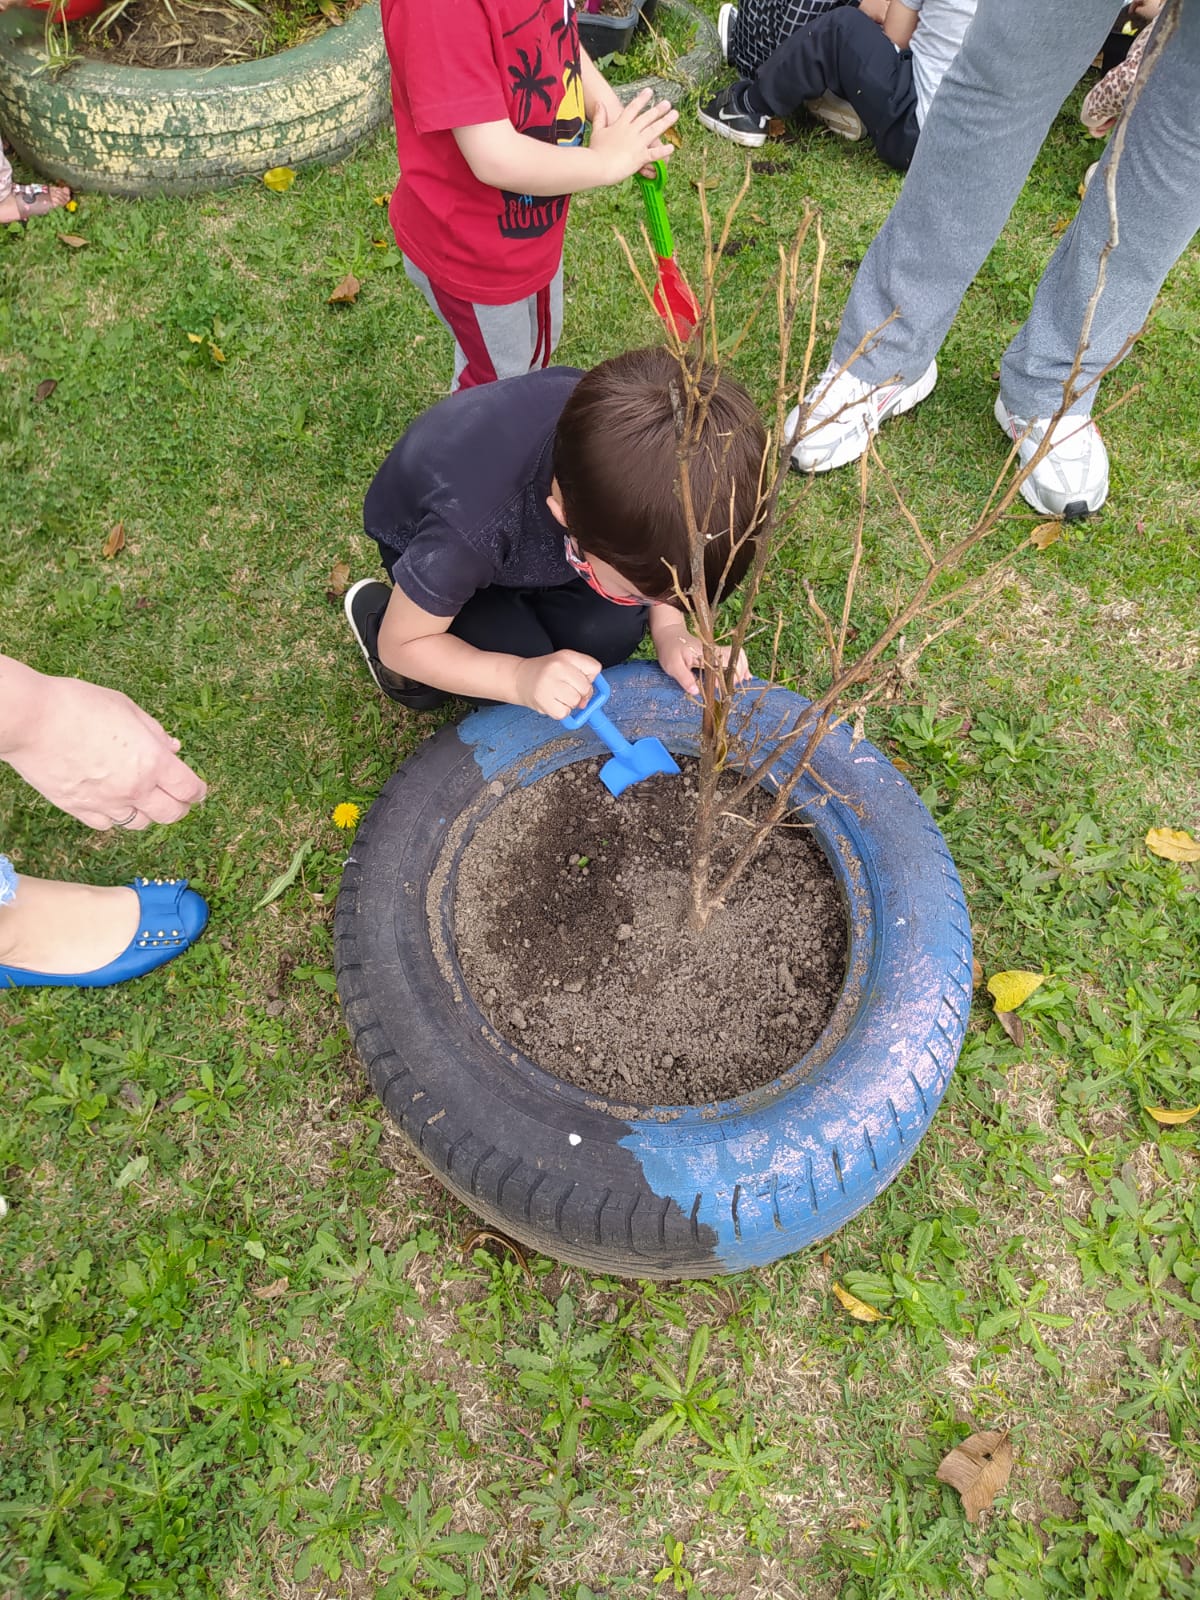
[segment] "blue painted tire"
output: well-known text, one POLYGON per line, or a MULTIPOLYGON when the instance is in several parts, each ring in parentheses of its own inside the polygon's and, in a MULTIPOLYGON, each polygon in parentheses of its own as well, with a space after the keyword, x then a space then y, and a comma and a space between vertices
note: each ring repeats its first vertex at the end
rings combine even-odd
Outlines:
MULTIPOLYGON (((847 978, 829 1027, 809 1052, 777 1080, 738 1099, 687 1107, 613 1107, 546 1073, 491 1028, 464 984, 450 929, 458 860, 478 821, 506 795, 571 762, 594 758, 601 748, 587 728, 569 736, 554 722, 526 710, 498 706, 439 729, 390 779, 360 827, 339 894, 335 922, 335 967, 347 1022, 375 1093, 435 1175, 486 1221, 541 1252, 592 1270, 645 1279, 709 1277, 765 1264, 832 1234, 885 1188, 911 1158, 946 1089, 965 1033, 971 994, 971 933, 959 879, 940 833, 910 785, 876 748, 838 728, 821 745, 816 762, 822 788, 805 778, 796 791, 843 892, 851 931, 847 978)), ((676 754, 696 753, 698 711, 656 667, 637 663, 612 671, 614 719, 629 738, 656 735, 676 754)), ((807 702, 784 689, 744 694, 732 724, 735 750, 789 728, 807 702)))

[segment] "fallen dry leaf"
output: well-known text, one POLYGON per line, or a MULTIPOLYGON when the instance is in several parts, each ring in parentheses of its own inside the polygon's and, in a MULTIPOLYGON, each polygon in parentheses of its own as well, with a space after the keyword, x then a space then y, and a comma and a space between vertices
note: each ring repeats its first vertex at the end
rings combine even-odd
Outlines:
POLYGON ((38 385, 35 391, 35 401, 40 403, 48 399, 57 387, 57 379, 44 379, 38 385))
POLYGON ((534 1281, 525 1252, 517 1242, 505 1234, 489 1228, 479 1228, 471 1231, 464 1240, 461 1251, 464 1258, 470 1255, 474 1249, 481 1245, 494 1244, 511 1253, 516 1259, 531 1287, 534 1281))
POLYGON ((254 1297, 263 1300, 268 1300, 278 1298, 285 1294, 289 1288, 289 1280, 285 1277, 281 1277, 269 1284, 253 1291, 254 1297))
POLYGON ((1061 523, 1057 521, 1046 521, 1034 528, 1029 537, 1029 542, 1039 550, 1044 550, 1054 543, 1058 541, 1061 536, 1061 523))
POLYGON ((883 1313, 852 1294, 836 1282, 832 1286, 832 1291, 841 1306, 855 1319, 864 1322, 875 1322, 886 1320, 883 1313))
POLYGON ((969 1436, 945 1456, 936 1471, 936 1479, 949 1485, 960 1495, 967 1521, 975 1524, 981 1511, 991 1507, 995 1498, 1007 1485, 1013 1463, 1013 1451, 1009 1433, 984 1432, 969 1436))
POLYGON ((329 577, 329 592, 331 597, 338 597, 344 594, 349 584, 351 569, 348 563, 339 561, 332 568, 329 577))
POLYGON ((337 285, 329 297, 329 304, 354 304, 362 286, 360 280, 352 273, 348 273, 337 285))
POLYGON ((683 144, 683 140, 682 135, 677 124, 666 129, 661 136, 664 140, 675 148, 682 148, 683 144))
POLYGON ((294 170, 289 167, 283 166, 270 169, 263 176, 263 184, 274 193, 285 193, 295 182, 296 175, 294 170))
POLYGON ((1200 843, 1186 829, 1152 828, 1146 833, 1145 842, 1151 852, 1165 859, 1180 862, 1200 862, 1200 843))
POLYGON ((119 521, 112 527, 104 541, 102 548, 102 555, 107 559, 113 559, 125 546, 126 540, 123 522, 119 521))
POLYGON ((79 235, 71 234, 59 233, 57 237, 60 243, 69 248, 75 250, 82 249, 88 245, 88 241, 79 235))
POLYGON ((1176 1126, 1186 1124, 1200 1113, 1200 1104, 1191 1108, 1175 1109, 1162 1107, 1146 1106, 1142 1109, 1158 1123, 1165 1126, 1176 1126))
POLYGON ((972 959, 972 987, 977 988, 982 984, 984 977, 983 967, 978 958, 973 956, 972 959))
POLYGON ((1015 1013, 1011 1011, 997 1009, 995 1015, 1013 1044, 1018 1048, 1023 1048, 1025 1038, 1024 1021, 1015 1013))
POLYGON ((1017 969, 1003 971, 994 975, 987 981, 987 990, 992 995, 997 1011, 1015 1011, 1045 982, 1043 974, 1017 969))

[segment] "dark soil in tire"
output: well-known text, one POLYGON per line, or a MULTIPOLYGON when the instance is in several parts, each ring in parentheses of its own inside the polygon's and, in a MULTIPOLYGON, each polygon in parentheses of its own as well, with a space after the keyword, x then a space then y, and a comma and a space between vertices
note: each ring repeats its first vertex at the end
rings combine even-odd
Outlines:
POLYGON ((614 800, 598 780, 598 763, 583 761, 513 792, 482 821, 464 850, 457 873, 455 936, 464 978, 493 1026, 544 1070, 612 1102, 689 1106, 732 1097, 771 1082, 807 1052, 825 1028, 841 990, 849 944, 845 910, 830 865, 802 822, 778 829, 700 936, 683 929, 694 786, 687 762, 683 779, 658 777, 635 784, 614 800))

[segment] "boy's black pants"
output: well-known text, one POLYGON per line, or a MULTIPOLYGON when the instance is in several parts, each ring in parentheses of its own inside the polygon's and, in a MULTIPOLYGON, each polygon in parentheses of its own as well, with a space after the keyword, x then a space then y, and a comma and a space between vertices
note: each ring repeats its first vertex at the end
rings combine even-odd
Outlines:
POLYGON ((494 585, 476 593, 459 612, 447 631, 480 650, 535 658, 568 648, 590 656, 607 668, 626 660, 639 646, 647 626, 648 606, 616 606, 593 591, 581 577, 560 586, 538 589, 509 589, 494 585))
MULTIPOLYGON (((569 648, 597 659, 605 669, 627 660, 640 645, 646 629, 649 607, 615 605, 593 591, 581 577, 555 587, 515 589, 494 585, 477 592, 467 601, 451 623, 448 632, 480 650, 532 658, 569 648)), ((379 548, 390 579, 390 561, 396 554, 379 548)), ((367 642, 373 652, 377 646, 374 636, 367 642)), ((494 703, 476 699, 475 704, 494 703)))
POLYGON ((754 77, 751 104, 759 100, 772 115, 783 118, 793 115, 804 102, 829 92, 848 102, 857 112, 882 161, 898 170, 906 172, 916 147, 919 129, 910 50, 897 51, 880 26, 855 7, 845 6, 818 15, 783 41, 761 65, 754 77))

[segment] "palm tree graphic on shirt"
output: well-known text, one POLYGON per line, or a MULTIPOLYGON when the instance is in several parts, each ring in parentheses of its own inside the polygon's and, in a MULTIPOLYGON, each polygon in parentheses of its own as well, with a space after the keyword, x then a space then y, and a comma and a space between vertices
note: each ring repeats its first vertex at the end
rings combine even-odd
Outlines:
MULTIPOLYGON (((544 0, 544 5, 510 33, 517 33, 540 21, 546 8, 562 14, 550 26, 549 38, 559 57, 557 68, 546 56, 541 42, 515 48, 515 62, 508 66, 510 96, 513 104, 512 121, 521 133, 548 143, 568 145, 582 143, 585 110, 576 30, 571 25, 572 0, 544 0)), ((541 237, 559 222, 568 204, 566 196, 535 196, 502 190, 503 208, 498 219, 501 235, 512 239, 541 237)))
POLYGON ((518 122, 522 127, 530 120, 535 96, 548 113, 555 109, 554 101, 548 91, 558 86, 558 81, 552 72, 543 76, 543 58, 541 50, 537 48, 532 63, 525 49, 518 48, 516 52, 520 67, 509 65, 508 72, 512 80, 511 91, 519 100, 518 122))

